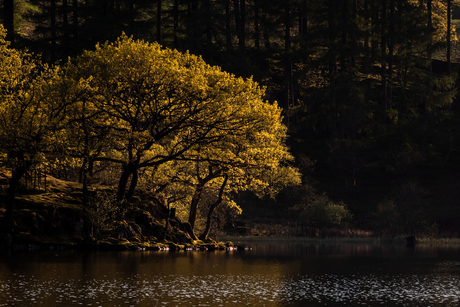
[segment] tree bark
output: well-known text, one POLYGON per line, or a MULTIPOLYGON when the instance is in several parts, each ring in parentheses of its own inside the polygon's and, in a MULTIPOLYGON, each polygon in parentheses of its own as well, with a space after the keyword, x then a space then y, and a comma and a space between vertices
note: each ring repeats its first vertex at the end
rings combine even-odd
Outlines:
POLYGON ((171 212, 169 201, 168 203, 168 207, 167 205, 168 214, 167 215, 165 227, 162 238, 162 241, 165 241, 169 226, 170 222, 171 212))
POLYGON ((196 221, 197 209, 200 198, 206 182, 200 181, 196 187, 195 190, 192 200, 190 204, 189 219, 188 221, 192 229, 194 229, 195 223, 196 221))
POLYGON ((345 46, 347 46, 347 42, 348 20, 348 0, 341 0, 342 4, 342 8, 341 12, 342 16, 342 25, 341 38, 340 59, 340 64, 341 72, 346 72, 347 70, 347 59, 345 50, 345 46))
POLYGON ((291 16, 290 11, 289 1, 285 1, 285 7, 284 5, 285 13, 285 22, 284 20, 285 28, 285 69, 284 74, 285 72, 285 105, 284 107, 286 111, 285 115, 287 119, 287 126, 289 129, 290 119, 290 110, 292 95, 291 86, 292 80, 292 70, 291 47, 291 25, 290 20, 291 16))
POLYGON ((200 240, 206 240, 208 236, 211 228, 212 220, 212 216, 214 211, 217 207, 222 201, 223 199, 223 194, 228 180, 228 176, 229 175, 225 174, 224 180, 220 188, 219 193, 218 199, 211 206, 208 212, 207 217, 206 226, 204 232, 199 236, 200 240))
MULTIPOLYGON (((369 5, 369 0, 364 0, 364 2, 363 6, 365 20, 364 23, 365 26, 368 27, 371 17, 369 5)), ((365 31, 363 35, 364 35, 364 39, 363 37, 364 43, 364 49, 368 54, 369 52, 369 41, 370 31, 365 31)))
POLYGON ((73 0, 72 4, 73 8, 73 16, 72 20, 73 24, 73 37, 76 51, 77 49, 78 51, 79 43, 79 37, 78 33, 79 23, 78 0, 73 0))
POLYGON ((451 16, 452 4, 452 0, 447 0, 447 48, 446 57, 448 68, 448 75, 451 75, 451 16))
POLYGON ((239 37, 239 44, 240 52, 243 53, 245 52, 246 36, 246 29, 245 31, 246 25, 246 0, 240 0, 240 18, 239 37))
POLYGON ((428 0, 427 3, 428 20, 427 20, 430 33, 429 40, 429 48, 428 52, 429 66, 430 79, 431 81, 432 67, 432 58, 433 60, 432 51, 432 45, 433 41, 432 26, 433 28, 432 19, 432 0, 428 0))
POLYGON ((387 44, 387 34, 386 30, 387 26, 387 0, 383 0, 381 10, 381 75, 382 83, 381 81, 382 91, 382 101, 386 110, 388 107, 388 102, 387 79, 387 54, 386 50, 387 44))
POLYGON ((14 35, 15 31, 14 26, 14 0, 4 0, 3 5, 4 26, 7 31, 6 41, 7 40, 11 42, 11 44, 14 44, 14 35))
POLYGON ((56 45, 57 47, 56 39, 57 41, 56 32, 56 0, 51 0, 50 7, 50 13, 51 21, 50 19, 51 37, 51 61, 54 62, 56 61, 56 45))
POLYGON ((17 191, 20 181, 26 173, 32 164, 30 161, 24 161, 23 159, 23 163, 12 170, 12 175, 10 179, 8 188, 7 192, 6 207, 5 215, 4 216, 7 228, 7 232, 10 233, 15 230, 14 229, 15 224, 14 217, 15 203, 17 191))
POLYGON ((130 185, 127 193, 125 198, 128 203, 134 195, 134 193, 138 183, 138 173, 137 169, 133 169, 135 170, 132 170, 132 175, 130 185))
POLYGON ((199 177, 199 170, 197 165, 197 167, 198 183, 195 188, 195 190, 190 206, 189 217, 189 221, 188 221, 191 226, 193 230, 195 225, 196 220, 197 210, 198 204, 205 186, 208 182, 216 178, 221 174, 222 170, 223 169, 218 169, 215 171, 212 170, 212 167, 209 167, 209 173, 206 177, 202 178, 199 177))
POLYGON ((233 49, 232 42, 231 20, 230 11, 230 0, 226 0, 225 12, 226 28, 226 45, 227 51, 228 51, 233 49))
POLYGON ((158 1, 157 4, 157 42, 160 44, 162 44, 162 1, 160 0, 156 0, 158 1))
POLYGON ((174 23, 173 27, 174 37, 174 47, 175 49, 179 48, 178 35, 179 17, 179 0, 174 0, 173 9, 173 15, 174 23))
POLYGON ((331 132, 334 138, 338 138, 338 129, 336 105, 336 95, 337 71, 338 73, 337 64, 337 56, 335 48, 334 43, 336 32, 336 23, 335 4, 336 4, 334 0, 328 0, 328 30, 329 42, 328 51, 329 69, 330 91, 330 100, 332 112, 331 132))
POLYGON ((390 0, 390 14, 392 19, 391 19, 389 27, 389 31, 388 56, 388 73, 387 96, 387 108, 391 109, 392 107, 392 90, 393 74, 394 40, 395 30, 394 26, 395 20, 395 13, 396 15, 394 0, 390 0))
POLYGON ((429 62, 428 72, 429 76, 429 82, 428 87, 429 85, 430 96, 429 101, 431 105, 433 102, 433 79, 432 81, 433 75, 433 64, 432 66, 433 58, 432 48, 433 42, 433 37, 432 26, 433 28, 432 19, 432 0, 428 0, 427 3, 428 20, 427 21, 428 24, 429 38, 428 60, 429 62))
POLYGON ((260 36, 259 17, 259 11, 260 9, 259 0, 254 0, 254 32, 255 30, 254 37, 254 41, 257 53, 259 50, 260 52, 260 36))
POLYGON ((68 11, 68 1, 66 0, 62 0, 62 16, 63 30, 64 40, 67 44, 69 40, 69 34, 68 11))
POLYGON ((206 56, 206 60, 210 63, 214 62, 213 61, 213 54, 212 33, 212 26, 213 22, 212 17, 213 17, 210 0, 205 0, 203 1, 205 16, 206 16, 205 29, 206 38, 205 41, 205 48, 204 52, 201 53, 206 56))
POLYGON ((117 201, 121 202, 122 201, 125 199, 126 194, 126 190, 129 179, 131 175, 131 171, 129 165, 125 164, 123 167, 122 175, 120 176, 119 185, 118 183, 117 201))

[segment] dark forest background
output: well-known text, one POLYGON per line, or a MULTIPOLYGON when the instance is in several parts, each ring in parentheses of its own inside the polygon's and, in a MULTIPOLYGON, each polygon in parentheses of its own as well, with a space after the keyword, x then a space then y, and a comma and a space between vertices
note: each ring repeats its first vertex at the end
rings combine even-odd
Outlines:
POLYGON ((299 223, 306 220, 315 201, 344 203, 353 216, 350 226, 361 229, 373 229, 388 233, 424 231, 428 233, 433 229, 450 234, 460 231, 460 103, 457 98, 457 35, 455 25, 460 14, 455 1, 415 0, 185 0, 64 0, 60 1, 2 0, 2 19, 13 47, 30 49, 50 62, 64 62, 86 49, 92 50, 96 44, 114 40, 124 32, 138 40, 157 41, 166 47, 201 55, 206 62, 243 77, 251 77, 267 88, 266 100, 278 102, 284 108, 284 120, 289 132, 289 145, 303 174, 303 186, 286 189, 276 200, 258 200, 249 195, 239 195, 239 203, 244 208, 243 220, 265 222, 283 219, 283 223, 299 223))

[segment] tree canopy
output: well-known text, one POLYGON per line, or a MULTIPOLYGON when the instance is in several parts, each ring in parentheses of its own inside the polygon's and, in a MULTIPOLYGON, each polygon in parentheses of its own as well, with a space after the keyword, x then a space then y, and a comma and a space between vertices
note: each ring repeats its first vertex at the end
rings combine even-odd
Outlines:
MULTIPOLYGON (((222 71, 219 67, 206 64, 200 57, 165 48, 156 43, 150 43, 122 35, 117 41, 98 45, 94 51, 86 51, 79 57, 71 60, 62 68, 42 65, 40 72, 32 73, 34 66, 26 70, 30 65, 19 52, 10 49, 12 56, 3 58, 4 62, 16 60, 7 69, 17 71, 19 81, 10 78, 2 97, 2 129, 1 148, 11 159, 22 157, 18 163, 23 171, 40 162, 38 156, 46 161, 59 155, 60 159, 71 158, 80 160, 84 181, 84 191, 88 186, 87 178, 91 176, 90 164, 107 163, 118 165, 120 170, 114 174, 118 179, 117 201, 128 207, 139 181, 150 183, 150 189, 157 192, 162 185, 171 189, 172 185, 186 182, 191 190, 181 189, 183 199, 189 199, 189 221, 193 229, 198 204, 204 187, 213 189, 219 199, 228 198, 229 193, 249 189, 264 194, 270 183, 266 174, 288 166, 293 159, 286 145, 286 128, 282 123, 282 111, 277 105, 263 101, 264 90, 251 79, 243 79, 222 71), (15 129, 8 129, 7 125, 14 125, 15 129)), ((289 178, 284 184, 298 184, 300 175, 294 171, 289 178)), ((169 199, 172 194, 158 193, 158 197, 169 199)), ((274 184, 270 192, 279 188, 274 184)))
POLYGON ((66 92, 62 90, 59 79, 60 72, 58 67, 51 67, 41 62, 39 58, 27 53, 8 48, 8 43, 4 40, 6 32, 0 27, 0 131, 0 150, 2 162, 12 170, 7 196, 8 200, 5 216, 9 224, 13 224, 13 215, 15 194, 20 180, 30 167, 44 161, 46 154, 60 146, 59 134, 64 125, 65 112, 71 102, 65 96, 66 92))
MULTIPOLYGON (((242 99, 238 91, 247 91, 279 105, 287 131, 279 133, 296 158, 307 156, 316 162, 319 189, 327 192, 331 199, 355 204, 354 216, 376 210, 374 194, 381 198, 397 178, 427 178, 429 173, 456 181, 459 130, 457 89, 458 43, 456 25, 460 15, 459 1, 411 0, 289 0, 285 1, 235 0, 197 1, 193 0, 129 1, 124 0, 16 1, 4 0, 2 19, 16 48, 26 47, 42 55, 45 61, 67 63, 65 88, 77 90, 67 94, 76 97, 85 94, 67 114, 74 116, 64 138, 72 143, 67 150, 83 182, 88 182, 111 171, 115 174, 104 179, 117 178, 119 200, 130 199, 136 186, 146 184, 147 175, 160 182, 173 181, 169 188, 157 187, 161 193, 183 190, 194 195, 200 181, 213 177, 202 189, 212 189, 217 196, 225 179, 227 186, 259 184, 254 190, 268 192, 273 185, 265 185, 269 177, 275 181, 277 172, 288 173, 289 167, 263 171, 263 181, 248 166, 235 164, 228 168, 226 156, 247 161, 257 156, 245 148, 229 147, 229 143, 240 142, 247 123, 252 121, 246 113, 241 119, 241 129, 225 137, 225 125, 236 126, 249 103, 236 107, 242 99), (165 170, 168 165, 192 176, 183 178, 165 170), (203 122, 203 118, 214 119, 213 123, 203 122), (181 183, 187 180, 191 183, 187 188, 181 183), (184 104, 186 95, 194 98, 184 104), (159 60, 152 64, 147 57, 159 60), (237 169, 244 169, 243 177, 237 169), (117 40, 123 31, 127 34, 117 40), (116 172, 121 167, 123 175, 116 172)), ((223 189, 223 203, 230 189, 223 189)))

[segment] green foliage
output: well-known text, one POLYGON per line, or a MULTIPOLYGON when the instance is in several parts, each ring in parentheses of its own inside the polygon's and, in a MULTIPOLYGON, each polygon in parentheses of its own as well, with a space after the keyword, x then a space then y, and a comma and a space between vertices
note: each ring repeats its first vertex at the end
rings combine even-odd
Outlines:
POLYGON ((428 203, 429 193, 413 181, 409 181, 393 188, 387 197, 378 205, 378 209, 375 213, 376 226, 382 235, 406 235, 425 236, 432 237, 437 235, 437 224, 429 217, 428 210, 429 208, 428 203))
POLYGON ((400 214, 398 208, 392 200, 385 200, 379 204, 376 212, 374 216, 376 220, 376 227, 379 232, 383 235, 390 236, 395 236, 399 234, 403 233, 403 226, 401 223, 400 214))
POLYGON ((312 202, 305 212, 306 218, 310 224, 318 228, 329 228, 335 226, 344 226, 347 222, 351 220, 352 214, 348 210, 345 204, 341 201, 337 203, 333 201, 326 196, 322 196, 312 202))

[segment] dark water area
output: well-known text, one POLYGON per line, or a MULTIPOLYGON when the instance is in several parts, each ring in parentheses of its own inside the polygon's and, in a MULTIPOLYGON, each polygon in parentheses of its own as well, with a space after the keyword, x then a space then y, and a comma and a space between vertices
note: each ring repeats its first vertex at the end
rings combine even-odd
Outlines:
POLYGON ((7 252, 0 253, 0 306, 344 306, 460 306, 460 246, 417 246, 411 249, 401 244, 385 244, 377 242, 346 243, 300 242, 281 240, 276 242, 258 241, 249 243, 253 249, 248 251, 126 252, 90 252, 68 251, 7 252))

